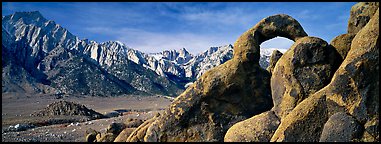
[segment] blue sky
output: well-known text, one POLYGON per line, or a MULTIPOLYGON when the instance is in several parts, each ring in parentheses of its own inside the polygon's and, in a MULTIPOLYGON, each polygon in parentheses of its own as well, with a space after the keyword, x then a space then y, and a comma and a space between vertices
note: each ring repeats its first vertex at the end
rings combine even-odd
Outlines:
MULTIPOLYGON (((163 2, 140 2, 138 3, 126 2, 119 3, 115 2, 105 3, 107 2, 23 2, 19 3, 13 2, 2 2, 2 15, 8 15, 18 11, 40 11, 45 18, 52 20, 59 24, 81 39, 85 39, 94 40, 98 42, 103 42, 111 40, 118 40, 130 47, 148 53, 171 49, 179 49, 184 47, 194 54, 202 52, 212 46, 220 46, 228 44, 233 44, 240 35, 249 29, 262 19, 268 16, 276 14, 287 14, 299 21, 309 36, 314 36, 319 37, 329 42, 338 35, 346 33, 347 29, 347 24, 350 13, 350 8, 356 3, 352 2, 326 2, 322 3, 314 2, 268 2, 213 2, 209 3, 201 2, 196 3, 184 2, 171 2, 167 3, 163 2)), ((262 44, 261 47, 270 48, 289 48, 293 42, 284 38, 275 38, 262 44)))

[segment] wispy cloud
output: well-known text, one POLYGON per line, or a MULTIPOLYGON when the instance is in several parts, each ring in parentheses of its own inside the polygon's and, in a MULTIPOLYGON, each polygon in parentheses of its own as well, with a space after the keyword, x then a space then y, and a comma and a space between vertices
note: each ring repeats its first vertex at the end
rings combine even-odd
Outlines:
POLYGON ((342 34, 346 33, 348 24, 349 16, 350 16, 349 12, 342 12, 336 16, 333 20, 332 23, 325 25, 325 29, 329 30, 327 31, 332 31, 341 32, 342 34))
POLYGON ((202 11, 189 13, 185 13, 181 16, 184 20, 189 21, 193 21, 202 22, 206 24, 210 23, 217 24, 224 24, 228 25, 242 22, 242 20, 247 20, 245 19, 247 15, 241 15, 242 11, 231 10, 227 11, 215 11, 209 10, 207 11, 202 11))
POLYGON ((295 17, 300 19, 307 20, 317 20, 321 18, 322 18, 322 16, 311 10, 307 9, 304 9, 306 10, 303 10, 298 13, 297 13, 295 17))
MULTIPOLYGON (((145 52, 157 52, 166 49, 178 49, 184 47, 188 49, 193 53, 197 53, 207 49, 212 46, 216 46, 228 44, 233 44, 238 37, 244 32, 249 29, 262 19, 268 16, 281 13, 290 15, 299 21, 307 33, 311 36, 320 37, 328 41, 338 35, 346 32, 346 26, 349 16, 349 10, 354 3, 281 3, 252 2, 246 3, 207 3, 203 2, 193 3, 184 2, 178 3, 135 3, 131 2, 123 3, 95 3, 91 2, 81 3, 2 3, 2 12, 10 14, 16 11, 24 11, 39 10, 48 19, 53 20, 81 38, 86 38, 101 42, 111 40, 118 40, 123 42, 127 45, 145 52)), ((277 48, 289 48, 293 42, 281 38, 271 40, 262 44, 262 47, 277 48)))

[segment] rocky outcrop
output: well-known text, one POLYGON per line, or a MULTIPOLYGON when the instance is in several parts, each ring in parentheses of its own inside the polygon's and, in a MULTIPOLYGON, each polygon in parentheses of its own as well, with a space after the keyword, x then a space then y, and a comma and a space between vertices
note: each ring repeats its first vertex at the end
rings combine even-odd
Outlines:
MULTIPOLYGON (((274 111, 281 121, 274 134, 263 134, 269 137, 272 136, 270 141, 285 142, 348 141, 379 141, 378 125, 379 89, 378 79, 379 15, 378 9, 370 20, 353 38, 346 38, 342 41, 333 42, 334 47, 343 44, 343 51, 339 52, 322 39, 314 37, 281 35, 296 41, 294 45, 280 58, 275 67, 271 81, 272 95, 274 103, 274 111), (348 42, 351 47, 348 49, 348 42)), ((282 19, 283 15, 277 15, 265 19, 240 37, 235 44, 234 56, 232 60, 207 72, 174 101, 168 110, 161 116, 148 122, 133 132, 127 141, 186 141, 220 141, 219 137, 220 133, 215 133, 216 130, 224 132, 224 126, 228 127, 241 119, 247 118, 242 109, 223 103, 215 103, 219 99, 224 99, 226 103, 232 102, 238 98, 246 98, 237 96, 236 99, 229 99, 225 93, 229 85, 229 79, 234 78, 240 87, 240 79, 244 77, 249 78, 246 74, 242 77, 234 75, 240 67, 245 67, 245 64, 258 65, 259 44, 267 39, 271 33, 260 31, 264 29, 281 33, 275 29, 271 29, 272 26, 283 25, 269 22, 276 17, 282 19), (266 27, 265 22, 271 23, 270 28, 266 27), (228 114, 239 117, 231 119, 228 114), (221 75, 227 75, 221 80, 221 75)), ((257 115, 249 119, 233 125, 225 136, 225 141, 242 141, 259 140, 264 135, 245 133, 266 127, 266 123, 256 124, 263 115, 257 115)), ((293 24, 284 19, 277 22, 293 24)), ((241 92, 239 96, 245 96, 241 92)), ((282 30, 291 30, 286 28, 282 30)))
POLYGON ((68 52, 70 51, 60 46, 59 46, 55 48, 53 48, 48 54, 47 52, 47 56, 43 58, 39 64, 38 63, 37 69, 38 69, 44 72, 47 72, 54 69, 58 64, 60 62, 68 60, 71 56, 72 58, 72 53, 68 52))
POLYGON ((333 47, 334 46, 344 60, 351 47, 351 44, 353 39, 357 33, 359 31, 367 24, 378 8, 380 3, 376 2, 360 2, 351 7, 350 16, 348 23, 348 33, 340 35, 334 38, 330 43, 333 47))
POLYGON ((276 64, 280 58, 283 54, 284 53, 282 53, 278 50, 274 50, 272 54, 271 55, 269 65, 266 70, 269 71, 269 72, 271 75, 276 64))
POLYGON ((279 36, 287 38, 291 40, 295 41, 303 37, 307 36, 304 30, 298 22, 290 16, 282 14, 271 16, 262 20, 252 28, 244 33, 239 38, 235 43, 234 50, 234 58, 238 58, 243 62, 247 61, 251 61, 258 64, 259 60, 259 52, 260 48, 259 45, 263 42, 272 38, 279 36))
POLYGON ((174 100, 170 107, 161 115, 145 122, 140 126, 128 137, 126 141, 221 141, 221 135, 225 133, 224 141, 262 141, 295 142, 340 141, 379 141, 378 120, 379 95, 378 80, 379 14, 378 10, 372 18, 357 34, 351 33, 337 37, 329 44, 320 38, 307 36, 299 24, 291 18, 285 15, 277 15, 266 18, 241 36, 234 45, 234 57, 225 63, 210 70, 202 76, 182 94, 174 100), (263 92, 266 88, 254 86, 260 81, 265 83, 267 75, 262 73, 263 69, 257 68, 259 57, 259 43, 276 36, 284 36, 296 42, 276 63, 271 79, 271 87, 274 106, 270 111, 257 107, 258 100, 264 97, 257 97, 257 93, 263 92), (250 87, 252 95, 248 95, 246 87, 250 87), (246 98, 255 97, 257 101, 246 98), (243 86, 243 82, 252 84, 243 86), (249 109, 258 111, 248 112, 249 109), (242 107, 236 106, 238 102, 242 107), (244 103, 249 101, 251 105, 244 103))
POLYGON ((113 142, 117 136, 115 134, 111 133, 106 133, 102 134, 98 134, 96 140, 96 142, 113 142))
POLYGON ((86 142, 95 142, 96 140, 96 136, 101 133, 95 130, 90 128, 91 129, 87 129, 85 134, 85 138, 86 142))
MULTIPOLYGON (((147 130, 152 122, 154 122, 160 115, 161 114, 156 115, 154 115, 156 116, 148 120, 143 123, 132 132, 127 138, 126 142, 131 142, 146 141, 144 137, 145 137, 147 130)), ((151 132, 149 135, 152 134, 151 132)))
POLYGON ((322 39, 314 37, 304 37, 296 41, 291 47, 279 60, 272 74, 271 81, 271 87, 274 106, 273 111, 282 119, 297 105, 311 94, 314 93, 329 83, 341 60, 339 55, 334 48, 329 45, 322 39))
POLYGON ((281 123, 271 139, 271 142, 311 142, 318 141, 320 137, 320 134, 323 128, 324 123, 328 120, 327 108, 326 103, 324 95, 315 95, 309 97, 296 106, 286 117, 281 120, 281 123))
POLYGON ((353 33, 355 34, 363 28, 368 22, 377 10, 379 7, 379 2, 360 2, 351 7, 350 14, 350 15, 348 23, 348 33, 353 33))
POLYGON ((359 139, 361 136, 361 131, 362 131, 361 127, 355 119, 345 113, 339 112, 330 117, 326 123, 324 124, 324 128, 323 130, 319 141, 322 142, 348 142, 356 140, 354 139, 359 139))
POLYGON ((77 104, 72 102, 64 101, 57 101, 59 102, 54 102, 48 105, 47 107, 40 111, 36 112, 31 115, 36 116, 55 116, 59 115, 74 116, 76 115, 89 117, 91 119, 96 119, 103 118, 105 117, 101 114, 91 109, 89 109, 83 105, 77 104))
POLYGON ((262 113, 246 120, 237 123, 230 128, 227 132, 224 138, 224 142, 269 142, 276 129, 277 129, 280 123, 280 119, 277 117, 273 111, 268 111, 263 113, 262 113))
POLYGON ((106 132, 107 133, 114 133, 112 134, 117 135, 126 128, 126 125, 123 123, 112 123, 107 127, 106 132))
POLYGON ((343 34, 338 36, 333 39, 330 43, 336 50, 340 55, 342 59, 346 59, 345 58, 350 49, 352 41, 355 35, 356 34, 350 33, 346 33, 348 34, 343 34))
POLYGON ((326 141, 340 141, 344 139, 346 141, 378 141, 378 135, 379 131, 375 131, 374 128, 378 127, 379 87, 378 77, 379 73, 378 67, 379 61, 379 12, 378 9, 371 20, 357 33, 352 42, 351 47, 345 59, 334 74, 329 84, 317 92, 310 95, 293 109, 282 121, 279 127, 271 139, 271 141, 326 141), (333 116, 339 112, 345 113, 352 118, 346 118, 339 126, 340 122, 333 122, 333 129, 329 129, 330 122, 338 116, 333 116), (327 134, 323 129, 325 123, 328 131, 340 131, 345 128, 346 133, 327 134), (358 123, 360 128, 346 124, 352 121, 358 123), (330 121, 326 122, 331 116, 332 118, 330 121))
POLYGON ((111 142, 118 141, 122 142, 122 140, 125 136, 124 135, 120 136, 118 136, 120 133, 125 134, 130 134, 131 132, 134 128, 126 128, 126 125, 123 123, 111 123, 106 129, 106 133, 101 133, 91 129, 87 130, 86 133, 87 134, 86 139, 87 142, 111 142))
POLYGON ((132 132, 137 128, 126 128, 121 132, 120 133, 115 139, 114 142, 126 142, 127 139, 130 134, 131 136, 132 132))
POLYGON ((91 129, 86 130, 85 136, 87 136, 85 138, 87 142, 126 142, 127 139, 129 135, 131 135, 137 127, 141 124, 142 124, 143 120, 139 119, 130 119, 130 118, 124 123, 112 123, 106 128, 106 132, 105 133, 101 133, 90 128, 91 129))
POLYGON ((131 128, 140 126, 144 121, 140 119, 127 119, 126 123, 125 121, 124 123, 126 127, 127 128, 131 128))
MULTIPOLYGON (((351 48, 346 58, 336 72, 331 82, 325 90, 329 104, 329 110, 331 115, 337 112, 346 112, 355 118, 362 125, 375 120, 380 115, 378 110, 379 106, 379 67, 378 69, 379 61, 379 11, 377 11, 367 25, 357 33, 352 42, 351 48)), ((372 133, 371 135, 375 135, 374 131, 372 133)))
POLYGON ((361 141, 368 142, 380 141, 379 136, 379 117, 373 117, 372 119, 367 121, 364 126, 364 131, 363 135, 361 139, 361 141))
POLYGON ((274 15, 261 20, 257 25, 243 34, 234 44, 234 54, 233 58, 225 63, 210 70, 204 74, 192 85, 183 93, 177 97, 166 111, 160 116, 151 120, 152 122, 145 122, 130 135, 127 141, 222 141, 228 128, 237 122, 268 110, 272 107, 269 83, 270 74, 259 66, 260 50, 259 46, 262 42, 280 35, 295 41, 307 35, 298 22, 289 16, 285 15, 274 15))

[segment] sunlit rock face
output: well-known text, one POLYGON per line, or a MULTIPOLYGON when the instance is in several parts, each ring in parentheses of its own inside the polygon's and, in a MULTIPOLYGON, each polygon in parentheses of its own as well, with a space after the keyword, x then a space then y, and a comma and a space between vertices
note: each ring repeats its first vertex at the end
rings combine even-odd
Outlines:
POLYGON ((185 92, 178 96, 163 114, 150 120, 144 127, 139 127, 128 137, 127 141, 223 141, 226 132, 232 125, 240 121, 269 110, 273 107, 270 88, 270 73, 259 65, 260 55, 260 50, 259 45, 263 42, 277 36, 284 36, 292 40, 296 40, 301 38, 307 36, 303 29, 297 21, 289 16, 285 15, 274 15, 261 20, 258 24, 246 32, 235 42, 233 58, 223 64, 213 68, 206 72, 193 84, 188 87, 185 92))

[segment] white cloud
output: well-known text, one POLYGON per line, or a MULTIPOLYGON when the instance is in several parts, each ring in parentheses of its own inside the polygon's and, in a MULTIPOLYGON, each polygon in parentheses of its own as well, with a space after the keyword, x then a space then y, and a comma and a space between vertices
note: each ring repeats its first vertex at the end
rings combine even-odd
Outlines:
MULTIPOLYGON (((158 7, 150 7, 161 16, 170 17, 177 22, 183 23, 181 27, 178 26, 172 30, 165 31, 166 26, 159 22, 144 29, 135 27, 133 25, 116 27, 105 26, 109 28, 103 28, 98 25, 87 29, 93 33, 110 36, 109 40, 118 40, 133 48, 146 52, 157 52, 168 49, 179 49, 183 47, 187 48, 192 53, 198 53, 205 50, 211 46, 219 46, 227 44, 233 44, 236 39, 244 32, 249 29, 262 19, 268 16, 282 13, 290 15, 299 21, 307 33, 311 36, 316 36, 328 40, 331 33, 325 33, 339 28, 346 22, 343 15, 339 16, 340 23, 334 22, 329 24, 317 25, 316 22, 321 22, 323 18, 326 21, 333 21, 328 19, 330 15, 319 14, 319 11, 313 9, 301 8, 291 10, 279 6, 275 8, 264 5, 261 8, 262 3, 258 4, 259 9, 255 9, 251 6, 247 7, 243 5, 237 6, 232 5, 231 7, 220 9, 213 9, 209 7, 202 7, 180 3, 164 3, 164 5, 155 5, 158 7)), ((267 48, 276 48, 289 49, 293 42, 284 38, 276 38, 265 42, 260 47, 267 48)), ((128 14, 122 21, 136 20, 143 15, 140 14, 128 14)), ((149 23, 150 18, 145 17, 143 21, 149 23)), ((121 11, 117 11, 115 16, 121 11)), ((101 13, 104 11, 98 11, 101 13)))

